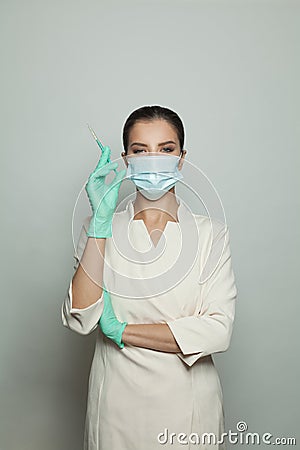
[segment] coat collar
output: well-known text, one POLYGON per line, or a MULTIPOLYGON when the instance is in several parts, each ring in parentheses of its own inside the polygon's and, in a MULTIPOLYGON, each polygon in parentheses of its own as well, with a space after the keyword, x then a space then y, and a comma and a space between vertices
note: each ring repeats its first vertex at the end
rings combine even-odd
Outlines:
MULTIPOLYGON (((176 200, 179 206, 178 207, 177 212, 178 222, 174 222, 170 221, 170 223, 181 223, 188 215, 187 207, 185 206, 183 202, 176 198, 176 200)), ((139 221, 135 219, 134 220, 134 207, 133 202, 134 204, 134 199, 130 199, 127 204, 126 207, 125 211, 128 222, 133 221, 139 221)))
POLYGON ((158 292, 162 292, 180 282, 198 262, 199 240, 199 232, 195 215, 189 210, 182 200, 177 200, 179 205, 177 210, 178 222, 168 221, 158 243, 154 246, 143 220, 133 220, 134 214, 134 199, 130 199, 127 203, 125 209, 114 214, 112 225, 113 230, 112 237, 107 243, 110 247, 107 256, 110 260, 106 269, 108 284, 111 279, 114 285, 118 286, 118 290, 128 297, 135 296, 139 298, 143 298, 154 295, 158 292), (130 275, 126 275, 128 265, 130 275))
MULTIPOLYGON (((163 235, 156 246, 154 246, 151 239, 143 219, 133 219, 134 215, 134 199, 129 199, 126 205, 125 210, 115 213, 113 220, 113 239, 118 247, 125 250, 126 249, 125 253, 129 252, 130 257, 133 256, 132 252, 151 252, 155 254, 161 252, 164 248, 164 244, 166 240, 163 235)), ((181 247, 181 253, 193 255, 198 248, 199 232, 197 221, 195 216, 185 204, 182 200, 177 199, 178 207, 177 212, 178 222, 168 221, 164 230, 165 235, 172 247, 181 247)))

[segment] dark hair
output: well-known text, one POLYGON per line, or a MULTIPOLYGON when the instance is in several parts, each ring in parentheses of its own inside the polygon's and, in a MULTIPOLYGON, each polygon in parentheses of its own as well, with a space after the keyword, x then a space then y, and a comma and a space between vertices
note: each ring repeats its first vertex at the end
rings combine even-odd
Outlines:
POLYGON ((129 134, 132 127, 139 121, 150 121, 159 119, 167 121, 174 129, 176 132, 179 140, 181 153, 183 151, 184 141, 185 135, 183 123, 177 113, 168 108, 156 105, 151 106, 144 106, 139 108, 132 112, 126 120, 123 129, 123 147, 126 155, 127 154, 128 146, 129 134))

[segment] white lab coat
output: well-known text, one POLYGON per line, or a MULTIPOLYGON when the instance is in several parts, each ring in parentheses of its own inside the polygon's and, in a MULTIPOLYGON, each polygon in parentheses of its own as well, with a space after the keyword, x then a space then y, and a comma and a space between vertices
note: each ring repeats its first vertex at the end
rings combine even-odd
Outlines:
MULTIPOLYGON (((72 279, 62 306, 62 319, 63 325, 84 336, 97 329, 95 351, 90 371, 84 439, 84 450, 116 450, 193 449, 198 447, 193 444, 181 442, 196 439, 195 434, 201 437, 202 433, 214 433, 218 439, 224 431, 224 416, 222 390, 218 375, 211 354, 227 350, 231 339, 237 293, 231 261, 228 227, 218 221, 210 221, 208 217, 190 213, 182 201, 178 202, 178 222, 168 222, 162 237, 156 247, 152 247, 152 261, 143 265, 143 259, 152 242, 143 220, 132 220, 134 215, 133 201, 129 200, 124 211, 116 212, 113 221, 113 238, 106 239, 104 282, 111 295, 112 304, 118 320, 130 323, 167 323, 182 352, 170 353, 128 345, 121 349, 103 334, 98 324, 103 308, 103 295, 95 304, 83 309, 72 308, 72 279), (127 257, 124 244, 127 236, 136 253, 127 257), (199 283, 202 269, 205 275, 213 274, 203 283, 199 283), (215 267, 216 254, 220 255, 219 264, 215 267), (135 261, 136 255, 141 255, 142 261, 135 261), (159 443, 157 436, 164 432, 159 443), (176 433, 171 444, 171 433, 176 433), (195 241, 195 228, 199 234, 195 241), (165 272, 166 278, 159 277, 165 272), (180 264, 174 265, 175 259, 180 264)), ((88 216, 83 224, 75 256, 77 267, 87 240, 86 232, 90 220, 88 216)), ((200 446, 204 449, 225 449, 225 444, 200 446)))

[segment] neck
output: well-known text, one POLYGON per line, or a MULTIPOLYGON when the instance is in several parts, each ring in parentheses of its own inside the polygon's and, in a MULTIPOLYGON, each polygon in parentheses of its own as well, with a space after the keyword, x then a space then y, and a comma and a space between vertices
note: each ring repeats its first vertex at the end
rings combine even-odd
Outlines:
POLYGON ((159 199, 155 200, 150 200, 146 198, 137 190, 136 194, 136 198, 133 203, 134 209, 134 219, 142 219, 146 222, 151 223, 161 223, 165 222, 169 220, 174 221, 178 221, 177 211, 179 204, 176 199, 175 191, 174 187, 159 199))

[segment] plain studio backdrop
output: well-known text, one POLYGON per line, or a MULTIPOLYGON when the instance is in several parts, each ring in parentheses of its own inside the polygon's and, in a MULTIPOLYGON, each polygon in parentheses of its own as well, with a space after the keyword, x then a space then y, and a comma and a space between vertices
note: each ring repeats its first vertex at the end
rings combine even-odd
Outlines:
MULTIPOLYGON (((213 183, 222 200, 230 230, 232 258, 238 290, 235 326, 229 351, 214 356, 223 387, 226 429, 236 431, 237 421, 246 421, 249 432, 270 433, 275 437, 296 436, 299 423, 299 266, 299 81, 300 3, 292 1, 95 1, 1 1, 1 155, 2 207, 1 360, 1 397, 0 450, 82 450, 88 378, 96 333, 83 337, 62 326, 60 309, 73 269, 72 215, 78 194, 99 159, 99 151, 88 131, 86 122, 90 123, 104 143, 112 148, 112 159, 118 159, 122 150, 121 129, 128 115, 139 106, 158 104, 175 110, 183 120, 186 132, 187 159, 201 169, 213 183)), ((75 235, 82 219, 90 213, 88 201, 83 190, 76 210, 75 235)), ((191 206, 196 213, 199 206, 193 199, 191 206)))

